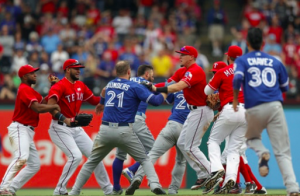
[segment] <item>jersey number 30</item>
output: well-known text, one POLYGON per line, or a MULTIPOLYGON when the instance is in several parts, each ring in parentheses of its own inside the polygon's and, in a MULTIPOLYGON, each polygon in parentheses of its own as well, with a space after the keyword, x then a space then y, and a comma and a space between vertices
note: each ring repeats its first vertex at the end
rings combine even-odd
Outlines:
POLYGON ((117 95, 116 94, 114 91, 108 91, 107 95, 110 95, 110 97, 106 103, 105 106, 110 107, 114 107, 114 104, 116 104, 112 102, 116 96, 118 99, 118 107, 122 108, 123 106, 123 104, 124 92, 121 93, 117 95))
POLYGON ((249 72, 252 76, 251 80, 248 83, 249 85, 253 87, 257 87, 261 85, 262 83, 266 86, 269 87, 273 87, 276 83, 276 74, 274 70, 274 69, 268 67, 262 70, 262 71, 258 68, 256 67, 252 67, 248 69, 248 74, 249 72), (270 75, 270 77, 268 80, 268 75, 270 75))

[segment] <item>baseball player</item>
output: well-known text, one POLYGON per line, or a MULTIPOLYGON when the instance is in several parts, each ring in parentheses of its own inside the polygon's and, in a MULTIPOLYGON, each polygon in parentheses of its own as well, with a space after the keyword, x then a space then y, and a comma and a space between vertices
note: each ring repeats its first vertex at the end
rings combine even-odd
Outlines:
POLYGON ((206 77, 202 68, 195 63, 198 53, 194 47, 190 46, 184 46, 176 53, 180 53, 180 61, 182 65, 182 68, 178 69, 172 77, 168 79, 168 83, 172 81, 176 83, 166 87, 155 88, 155 86, 151 85, 152 90, 157 92, 174 93, 182 90, 190 111, 190 112, 183 126, 183 129, 178 139, 177 145, 183 154, 190 166, 196 171, 198 179, 195 184, 190 188, 193 190, 199 189, 200 187, 204 186, 209 175, 210 163, 204 154, 200 151, 199 146, 201 143, 201 139, 214 117, 213 110, 206 106, 206 99, 207 97, 204 93, 204 89, 206 85, 206 77))
MULTIPOLYGON (((174 146, 176 146, 177 153, 174 167, 172 173, 172 180, 168 190, 168 194, 177 194, 178 190, 180 187, 184 173, 186 165, 186 161, 183 155, 180 150, 176 145, 179 136, 182 129, 184 123, 190 111, 187 107, 187 105, 183 95, 182 91, 180 91, 175 93, 169 94, 166 100, 167 104, 171 104, 174 102, 172 109, 172 113, 168 119, 169 120, 165 127, 162 130, 155 141, 153 147, 148 155, 154 165, 157 160, 160 157, 171 148, 174 146)), ((133 195, 136 189, 138 189, 144 177, 144 171, 140 166, 137 172, 134 177, 130 186, 126 191, 126 195, 133 195)))
POLYGON ((83 166, 69 195, 79 195, 82 188, 99 162, 116 146, 126 152, 142 165, 150 185, 151 191, 156 194, 165 194, 165 191, 161 187, 156 173, 154 167, 146 153, 146 151, 133 130, 133 125, 135 116, 141 101, 157 106, 163 103, 164 99, 168 96, 164 93, 156 95, 152 94, 147 88, 140 84, 129 80, 131 74, 130 65, 127 61, 119 61, 116 65, 116 70, 117 78, 108 83, 106 87, 105 98, 105 106, 101 125, 98 134, 95 139, 92 152, 87 161, 83 166))
MULTIPOLYGON (((137 112, 135 116, 135 120, 133 124, 133 130, 145 148, 147 153, 151 150, 154 142, 154 138, 149 129, 145 121, 147 116, 145 115, 148 104, 142 101, 139 106, 137 112)), ((119 148, 117 148, 116 158, 113 163, 113 174, 114 188, 113 190, 115 194, 122 194, 123 190, 121 189, 120 182, 120 178, 122 173, 127 179, 131 179, 136 171, 140 165, 138 162, 132 166, 123 170, 123 164, 126 159, 127 153, 119 148)), ((130 81, 141 83, 142 81, 146 81, 153 82, 154 79, 153 74, 153 67, 149 65, 140 65, 137 71, 138 77, 134 77, 130 78, 130 81)))
MULTIPOLYGON (((65 78, 64 78, 52 86, 48 95, 48 103, 49 105, 57 103, 61 109, 61 113, 52 113, 53 117, 50 125, 49 132, 50 137, 54 144, 60 148, 68 158, 68 160, 64 167, 62 174, 54 191, 54 195, 64 195, 68 194, 66 186, 69 180, 75 171, 82 159, 82 154, 88 158, 91 154, 93 143, 82 127, 69 127, 67 123, 62 122, 61 118, 69 118, 73 119, 79 112, 82 102, 86 101, 93 105, 97 105, 101 98, 94 96, 92 92, 83 82, 79 81, 80 69, 85 67, 74 59, 67 59, 63 65, 63 69, 65 72, 65 78)), ((104 194, 112 194, 112 186, 111 184, 105 168, 102 162, 100 162, 95 169, 96 180, 103 190, 104 194)))
POLYGON ((221 160, 221 156, 220 145, 228 135, 229 137, 227 151, 227 159, 225 180, 222 188, 218 193, 226 194, 232 189, 236 181, 239 162, 239 150, 243 143, 247 125, 245 118, 244 102, 243 91, 239 92, 239 113, 235 113, 232 107, 233 93, 232 83, 234 75, 233 64, 236 58, 242 55, 242 49, 239 47, 234 45, 229 47, 227 54, 227 60, 229 65, 224 68, 217 71, 213 78, 205 88, 205 95, 213 94, 218 89, 222 110, 217 120, 215 121, 210 134, 208 142, 208 146, 209 158, 211 162, 211 172, 210 177, 206 184, 206 188, 203 192, 205 195, 211 191, 223 181, 222 178, 225 172, 221 160))
POLYGON ((248 29, 247 42, 249 53, 237 59, 234 64, 235 74, 233 82, 234 93, 233 108, 237 113, 240 108, 239 107, 238 96, 240 87, 243 83, 243 90, 245 98, 246 118, 248 125, 246 135, 247 141, 247 145, 255 151, 259 157, 259 171, 261 176, 267 176, 269 171, 268 162, 270 158, 270 154, 261 141, 261 133, 266 128, 281 172, 289 195, 294 196, 298 196, 299 187, 295 176, 291 160, 290 145, 287 126, 282 106, 282 92, 286 92, 288 89, 288 76, 285 68, 282 63, 272 56, 260 51, 263 40, 262 35, 262 30, 258 28, 248 29))
POLYGON ((34 68, 30 65, 24 65, 18 70, 18 75, 21 79, 21 83, 19 87, 15 103, 15 107, 12 122, 8 128, 8 133, 11 144, 14 151, 14 159, 8 167, 4 176, 3 177, 0 188, 0 195, 15 195, 15 192, 18 190, 38 172, 40 168, 40 159, 35 145, 33 139, 35 133, 34 128, 38 126, 39 120, 39 113, 43 113, 50 112, 54 110, 60 111, 58 104, 50 105, 42 104, 43 97, 31 87, 32 84, 36 84, 36 72, 40 68, 34 68), (22 169, 25 164, 26 166, 22 169))

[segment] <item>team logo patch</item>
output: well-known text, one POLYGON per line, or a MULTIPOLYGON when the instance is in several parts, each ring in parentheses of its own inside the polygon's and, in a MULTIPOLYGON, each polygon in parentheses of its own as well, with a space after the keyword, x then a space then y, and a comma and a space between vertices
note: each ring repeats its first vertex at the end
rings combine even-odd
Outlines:
POLYGON ((185 75, 186 78, 190 80, 192 79, 192 75, 191 72, 186 72, 185 75))
POLYGON ((77 91, 81 91, 81 88, 77 88, 77 91))

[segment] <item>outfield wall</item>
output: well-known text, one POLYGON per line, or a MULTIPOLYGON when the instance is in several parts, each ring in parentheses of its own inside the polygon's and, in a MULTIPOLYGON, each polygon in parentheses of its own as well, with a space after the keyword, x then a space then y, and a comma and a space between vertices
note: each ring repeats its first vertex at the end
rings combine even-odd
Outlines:
MULTIPOLYGON (((25 186, 29 188, 38 187, 46 187, 50 188, 55 186, 61 173, 66 160, 66 158, 63 154, 51 141, 48 134, 48 126, 49 128, 51 118, 49 114, 40 115, 41 120, 39 125, 35 130, 35 140, 37 148, 39 152, 42 165, 41 169, 25 186)), ((300 160, 300 154, 296 152, 298 148, 297 143, 300 137, 300 130, 297 129, 300 121, 300 109, 285 109, 291 141, 292 154, 293 158, 293 163, 297 178, 300 179, 300 168, 299 164, 300 160)), ((13 152, 9 142, 6 128, 11 122, 13 111, 9 109, 10 110, 0 110, 0 134, 2 138, 3 151, 0 157, 0 178, 2 178, 7 167, 11 161, 13 152)), ((270 162, 270 172, 269 176, 265 178, 259 177, 257 165, 258 159, 253 151, 247 150, 248 161, 255 174, 264 186, 268 188, 284 188, 283 182, 274 155, 272 154, 270 162)), ((164 187, 167 187, 171 181, 171 171, 173 167, 176 153, 174 148, 173 148, 159 159, 155 166, 161 182, 164 187)), ((170 110, 149 110, 147 113, 147 123, 155 138, 156 138, 159 132, 165 125, 170 114, 170 110)), ((94 137, 98 131, 101 120, 101 116, 95 116, 90 127, 85 128, 85 129, 89 136, 94 137)), ((186 177, 181 187, 189 187, 194 184, 196 177, 195 172, 188 166, 186 177)), ((111 180, 112 180, 112 163, 114 159, 114 150, 104 159, 104 163, 111 180)), ((204 137, 200 147, 207 155, 207 148, 206 143, 210 130, 208 130, 204 137)), ((86 187, 98 187, 94 176, 86 183, 86 187)), ((265 131, 263 137, 264 142, 269 149, 270 147, 270 143, 265 131)), ((125 167, 130 165, 135 161, 130 156, 125 163, 125 167)), ((74 183, 76 175, 79 171, 79 168, 69 182, 69 188, 74 183)), ((121 184, 125 187, 127 187, 128 183, 125 178, 122 178, 121 184)), ((82 110, 85 112, 94 114, 93 110, 82 110)), ((148 187, 145 180, 142 185, 144 187, 148 187)), ((79 167, 86 161, 85 157, 79 167)))

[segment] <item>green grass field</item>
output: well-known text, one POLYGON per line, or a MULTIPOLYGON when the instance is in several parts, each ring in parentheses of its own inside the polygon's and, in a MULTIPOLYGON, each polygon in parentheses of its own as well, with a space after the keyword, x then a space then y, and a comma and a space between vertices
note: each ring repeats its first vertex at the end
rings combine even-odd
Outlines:
MULTIPOLYGON (((17 196, 41 196, 52 195, 53 193, 53 189, 22 189, 17 192, 17 196)), ((82 196, 89 196, 98 195, 96 196, 104 195, 101 189, 83 189, 81 193, 82 196)), ((202 194, 202 190, 194 191, 187 189, 180 189, 178 195, 200 195, 202 194)), ((282 189, 270 189, 266 191, 268 192, 268 195, 286 195, 286 190, 282 189)), ((137 190, 135 193, 135 195, 139 196, 154 195, 149 189, 140 189, 142 190, 137 190)), ((124 191, 122 195, 126 195, 124 191)))

